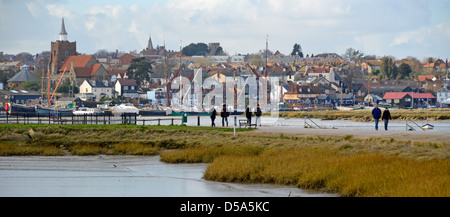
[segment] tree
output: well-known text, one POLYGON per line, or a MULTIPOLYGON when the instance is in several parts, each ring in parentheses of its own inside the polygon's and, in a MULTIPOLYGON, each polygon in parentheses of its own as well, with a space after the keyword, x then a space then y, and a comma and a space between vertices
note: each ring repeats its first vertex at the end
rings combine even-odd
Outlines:
POLYGON ((355 62, 363 59, 364 55, 364 53, 362 51, 356 50, 352 48, 348 48, 343 55, 344 60, 349 61, 355 61, 355 62))
POLYGON ((398 68, 395 63, 393 58, 387 56, 383 56, 385 57, 381 58, 380 73, 380 77, 383 79, 388 79, 386 80, 392 79, 396 79, 398 74, 398 68))
POLYGON ((150 75, 152 67, 152 62, 146 61, 144 57, 140 57, 142 58, 137 58, 133 59, 131 64, 130 65, 127 70, 127 74, 130 78, 135 80, 139 87, 143 82, 151 80, 150 79, 150 75))
POLYGON ((25 81, 27 82, 23 82, 22 87, 24 90, 28 90, 39 91, 41 89, 40 85, 38 81, 25 81))
POLYGON ((186 56, 205 56, 209 53, 209 49, 207 44, 203 43, 198 43, 196 44, 192 43, 182 49, 182 54, 186 56))
POLYGON ((291 53, 292 56, 296 56, 297 55, 301 57, 303 57, 303 53, 302 50, 301 45, 296 43, 295 45, 294 43, 293 49, 291 53))
POLYGON ((399 72, 399 79, 406 79, 410 78, 412 71, 411 67, 407 64, 406 63, 402 63, 402 65, 401 63, 398 70, 399 72))

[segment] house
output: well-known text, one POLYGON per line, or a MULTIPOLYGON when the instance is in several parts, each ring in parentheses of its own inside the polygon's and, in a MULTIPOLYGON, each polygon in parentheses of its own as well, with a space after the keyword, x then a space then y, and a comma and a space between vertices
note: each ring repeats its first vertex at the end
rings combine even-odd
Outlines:
POLYGON ((407 94, 409 94, 413 97, 414 101, 414 107, 426 106, 431 105, 435 105, 436 101, 436 98, 433 94, 429 93, 418 93, 410 92, 407 94))
POLYGON ((16 90, 0 90, 0 105, 4 105, 6 103, 11 103, 28 105, 29 104, 34 104, 38 101, 42 94, 36 91, 16 90))
POLYGON ((7 81, 7 88, 12 89, 16 89, 20 90, 24 88, 22 86, 24 82, 31 81, 36 81, 37 79, 35 75, 30 71, 28 65, 23 65, 21 71, 7 81))
POLYGON ((448 104, 449 101, 450 103, 450 90, 448 86, 444 86, 436 92, 437 104, 438 102, 441 107, 444 107, 444 104, 448 104))
POLYGON ((115 90, 118 94, 120 96, 128 97, 132 98, 136 98, 139 96, 138 91, 137 84, 135 80, 131 79, 122 79, 117 81, 116 80, 115 87, 114 85, 115 90))
POLYGON ((106 82, 102 81, 98 81, 92 80, 94 81, 88 80, 84 80, 82 84, 80 86, 80 90, 79 97, 84 100, 94 100, 98 101, 103 97, 105 96, 110 98, 114 98, 114 88, 108 86, 106 82))
POLYGON ((370 106, 371 105, 377 104, 382 101, 383 101, 383 98, 377 95, 373 94, 368 94, 368 96, 367 94, 365 98, 364 96, 364 103, 370 106))
POLYGON ((394 106, 398 106, 400 108, 404 108, 411 107, 413 106, 412 101, 413 97, 407 92, 386 92, 383 97, 383 100, 385 100, 387 104, 388 103, 394 106))
POLYGON ((370 74, 372 74, 376 71, 374 70, 379 70, 381 65, 381 60, 365 60, 365 62, 361 64, 364 69, 367 69, 367 72, 370 74))
POLYGON ((133 62, 131 61, 137 57, 132 56, 134 55, 129 54, 125 54, 120 57, 119 58, 119 65, 129 65, 133 62))
POLYGON ((110 77, 108 73, 102 64, 98 63, 93 55, 81 55, 77 56, 68 56, 59 70, 58 69, 59 74, 55 74, 51 76, 51 80, 58 81, 63 75, 62 79, 69 79, 72 85, 79 86, 85 80, 105 80, 109 81, 110 77), (64 72, 64 75, 60 74, 64 72))

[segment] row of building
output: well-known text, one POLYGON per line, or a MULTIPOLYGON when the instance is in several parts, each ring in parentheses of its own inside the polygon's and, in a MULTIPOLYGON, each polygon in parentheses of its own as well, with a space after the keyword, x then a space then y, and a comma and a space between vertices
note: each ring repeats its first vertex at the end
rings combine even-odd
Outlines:
MULTIPOLYGON (((337 54, 317 55, 313 58, 303 58, 296 56, 285 56, 278 52, 271 56, 264 65, 255 65, 250 62, 249 55, 219 56, 209 56, 206 64, 198 65, 197 61, 206 57, 186 57, 175 51, 167 51, 164 46, 158 46, 154 48, 150 37, 148 46, 139 53, 135 52, 120 54, 116 52, 107 56, 85 55, 79 55, 76 50, 76 42, 69 42, 63 19, 62 21, 60 39, 51 43, 51 50, 49 56, 49 62, 46 68, 36 69, 27 65, 20 66, 20 62, 1 63, 0 67, 10 70, 21 66, 21 70, 8 80, 4 87, 13 91, 2 91, 1 102, 25 103, 31 99, 25 99, 25 95, 32 93, 40 98, 45 98, 44 94, 37 94, 31 91, 24 91, 23 83, 29 81, 40 81, 42 89, 46 92, 47 84, 54 87, 64 81, 68 81, 71 86, 78 87, 79 91, 77 95, 71 94, 67 96, 94 101, 118 98, 138 99, 137 101, 152 104, 167 105, 167 99, 166 86, 174 76, 182 76, 192 80, 196 68, 202 68, 202 79, 215 76, 220 81, 224 83, 226 77, 252 76, 276 77, 281 81, 282 103, 285 107, 302 109, 314 107, 331 108, 338 105, 348 106, 363 105, 370 105, 374 103, 383 103, 399 107, 416 107, 428 105, 449 106, 450 91, 447 85, 450 64, 439 59, 433 63, 422 64, 425 70, 444 70, 447 74, 443 76, 419 76, 417 80, 403 80, 381 81, 371 75, 380 68, 381 60, 368 60, 360 62, 343 61, 337 54), (147 61, 153 62, 153 70, 149 71, 149 80, 137 82, 129 77, 132 72, 128 69, 134 58, 142 57, 147 61), (158 64, 164 64, 170 62, 169 67, 163 70, 156 70, 158 64), (22 97, 12 97, 20 94, 22 97)), ((209 45, 217 48, 220 44, 212 43, 209 45)))

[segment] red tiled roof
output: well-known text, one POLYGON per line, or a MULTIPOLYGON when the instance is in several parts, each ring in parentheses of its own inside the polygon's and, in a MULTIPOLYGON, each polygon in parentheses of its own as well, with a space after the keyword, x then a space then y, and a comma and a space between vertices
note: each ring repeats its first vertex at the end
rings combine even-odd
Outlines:
POLYGON ((422 93, 404 92, 386 92, 383 98, 384 99, 401 99, 408 95, 412 96, 415 99, 432 99, 436 98, 435 96, 430 93, 422 93))
POLYGON ((418 80, 422 82, 422 81, 426 81, 427 79, 430 80, 435 77, 432 75, 419 75, 418 78, 418 80))
POLYGON ((65 67, 67 71, 71 69, 70 68, 73 61, 74 62, 74 66, 75 68, 80 67, 87 67, 89 62, 95 56, 91 55, 81 55, 77 56, 69 56, 64 62, 64 63, 59 70, 59 71, 63 71, 65 67))
POLYGON ((433 94, 429 93, 418 93, 408 92, 409 95, 413 96, 413 98, 418 99, 432 99, 436 98, 433 94))
POLYGON ((405 97, 405 96, 409 94, 406 92, 386 92, 383 98, 384 99, 401 99, 405 97))
POLYGON ((137 84, 135 80, 131 79, 122 79, 117 81, 123 86, 137 86, 137 84))

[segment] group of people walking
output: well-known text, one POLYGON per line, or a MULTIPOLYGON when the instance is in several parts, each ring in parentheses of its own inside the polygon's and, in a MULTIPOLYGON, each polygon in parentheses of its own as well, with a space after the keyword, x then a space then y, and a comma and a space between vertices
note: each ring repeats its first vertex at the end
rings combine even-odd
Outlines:
POLYGON ((375 121, 375 130, 378 130, 378 125, 380 117, 383 121, 384 119, 384 127, 387 132, 388 128, 388 121, 392 119, 389 111, 387 107, 385 107, 385 109, 383 112, 383 114, 377 104, 375 104, 375 106, 373 110, 372 111, 372 115, 375 121))
MULTIPOLYGON (((227 110, 226 105, 224 104, 221 112, 220 115, 222 118, 222 126, 225 126, 225 122, 227 127, 228 125, 228 118, 230 114, 227 110)), ((254 113, 256 117, 256 121, 255 123, 257 126, 259 121, 259 126, 261 126, 261 122, 260 117, 261 119, 262 112, 259 105, 257 105, 256 113, 255 111, 254 113)), ((246 112, 247 124, 251 124, 251 121, 253 114, 250 109, 251 109, 249 104, 246 109, 246 112)), ((213 127, 215 127, 215 121, 217 114, 217 112, 214 107, 213 109, 210 116, 212 124, 210 125, 213 127)))

